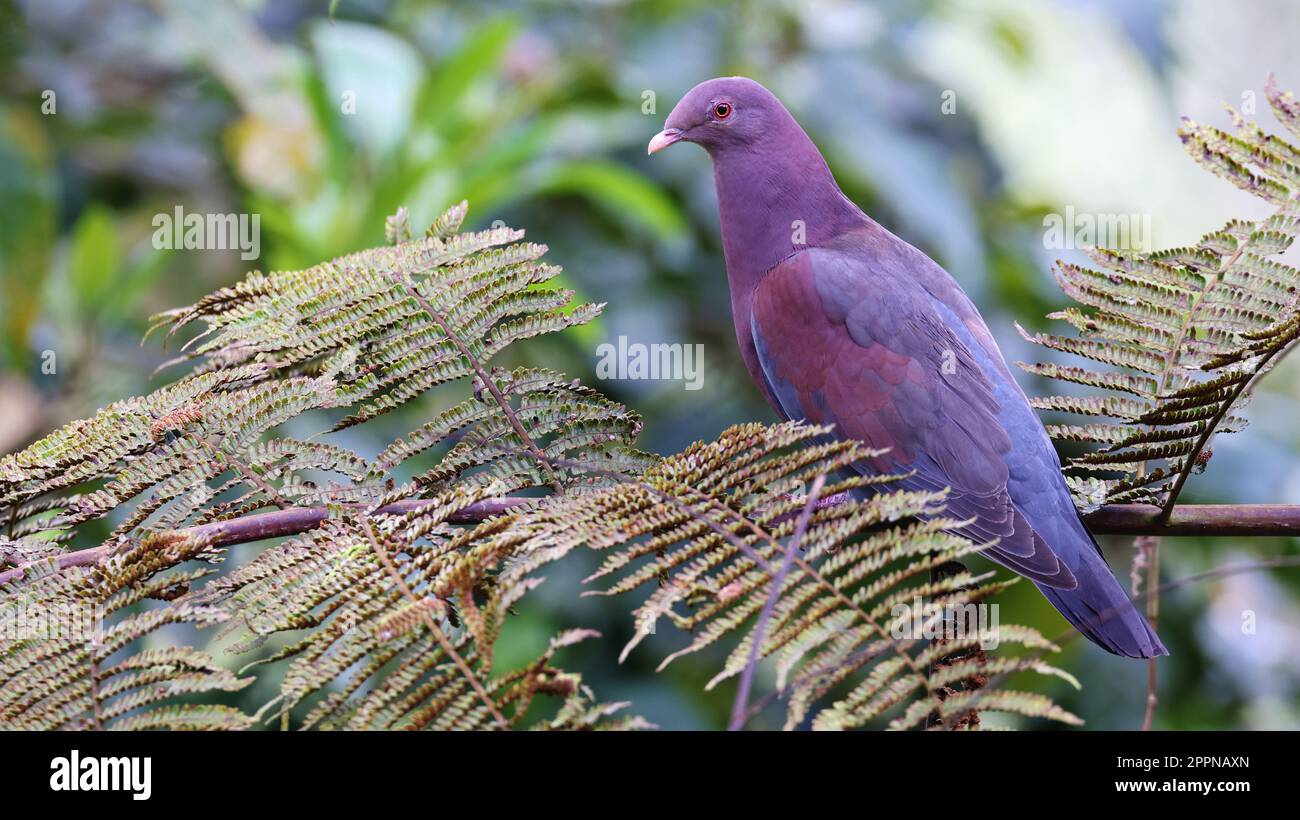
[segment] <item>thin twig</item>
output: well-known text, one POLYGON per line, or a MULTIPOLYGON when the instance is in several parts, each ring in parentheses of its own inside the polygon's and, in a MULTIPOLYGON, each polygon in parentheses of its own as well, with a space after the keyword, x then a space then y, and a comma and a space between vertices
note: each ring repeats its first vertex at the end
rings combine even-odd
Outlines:
POLYGON ((748 713, 748 704, 753 681, 767 627, 777 602, 780 597, 785 581, 805 533, 821 492, 825 484, 826 474, 820 474, 814 481, 809 491, 793 534, 786 547, 781 565, 772 580, 770 591, 753 632, 748 658, 739 683, 728 728, 730 732, 743 729, 748 713))
POLYGON ((1143 722, 1141 730, 1145 732, 1150 731, 1153 723, 1154 715, 1157 704, 1157 669, 1156 658, 1147 658, 1147 696, 1143 722))
MULTIPOLYGON (((1154 592, 1162 594, 1204 581, 1268 569, 1300 567, 1300 555, 1272 556, 1271 557, 1252 561, 1227 564, 1177 579, 1135 597, 1134 603, 1142 602, 1146 597, 1154 592)), ((1073 627, 1069 627, 1050 642, 1059 647, 1080 637, 1082 633, 1073 627)), ((1015 671, 1009 671, 993 676, 988 685, 989 692, 1015 671)), ((1028 657, 1030 661, 1042 661, 1051 650, 1043 647, 1028 657)), ((1119 607, 1115 607, 1097 614, 1100 622, 1119 611, 1119 607)))
MULTIPOLYGON (((1146 618, 1153 632, 1157 630, 1158 624, 1159 592, 1158 593, 1160 536, 1139 536, 1135 541, 1139 557, 1135 562, 1134 574, 1141 577, 1138 564, 1145 567, 1146 610, 1146 618)), ((1156 658, 1148 658, 1147 699, 1142 730, 1149 731, 1153 723, 1155 710, 1157 705, 1157 681, 1158 675, 1156 658)), ((1134 593, 1140 595, 1143 590, 1135 587, 1134 593)))

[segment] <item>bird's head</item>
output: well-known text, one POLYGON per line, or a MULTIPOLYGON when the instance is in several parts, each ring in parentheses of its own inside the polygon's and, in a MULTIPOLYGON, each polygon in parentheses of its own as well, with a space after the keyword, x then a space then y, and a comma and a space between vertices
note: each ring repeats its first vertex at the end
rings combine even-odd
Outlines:
POLYGON ((721 152, 733 148, 754 149, 785 131, 794 121, 779 100, 759 83, 745 77, 729 77, 709 80, 694 87, 677 104, 667 118, 664 130, 652 138, 647 148, 648 154, 653 154, 679 141, 695 142, 715 157, 721 152))

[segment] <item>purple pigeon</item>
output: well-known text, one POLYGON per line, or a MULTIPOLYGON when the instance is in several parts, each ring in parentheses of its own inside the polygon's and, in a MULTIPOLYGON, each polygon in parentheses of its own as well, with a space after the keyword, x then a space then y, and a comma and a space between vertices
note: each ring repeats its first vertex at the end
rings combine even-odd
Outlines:
POLYGON ((947 514, 971 522, 960 534, 981 542, 996 541, 984 554, 1029 579, 1078 630, 1109 652, 1130 657, 1164 656, 1168 651, 1118 583, 1072 502, 1056 452, 970 298, 938 264, 873 221, 842 193, 818 148, 775 96, 753 80, 737 77, 710 80, 695 87, 676 106, 647 149, 652 154, 682 140, 702 146, 712 158, 736 336, 749 373, 770 404, 785 418, 834 425, 837 432, 889 453, 857 467, 862 473, 912 473, 902 484, 909 489, 950 489, 947 514))

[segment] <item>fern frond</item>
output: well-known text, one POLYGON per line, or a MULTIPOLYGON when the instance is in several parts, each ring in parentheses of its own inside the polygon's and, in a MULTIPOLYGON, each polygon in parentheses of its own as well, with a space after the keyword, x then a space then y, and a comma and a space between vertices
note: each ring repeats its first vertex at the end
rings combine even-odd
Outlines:
POLYGON ((496 576, 520 539, 508 535, 508 519, 495 520, 469 530, 449 524, 449 517, 477 499, 501 492, 498 486, 469 491, 462 487, 449 491, 407 516, 370 516, 364 512, 342 514, 314 532, 262 552, 256 559, 190 596, 196 605, 213 606, 232 617, 228 630, 242 633, 234 648, 244 652, 262 644, 271 635, 304 633, 270 659, 290 661, 276 703, 277 715, 301 708, 304 728, 393 729, 464 729, 521 728, 537 695, 560 698, 554 717, 539 721, 529 717, 529 728, 644 728, 639 718, 608 719, 626 704, 600 704, 577 677, 552 665, 555 651, 596 634, 580 630, 559 635, 542 656, 524 668, 496 675, 491 654, 508 610, 535 582, 505 583, 496 576))
MULTIPOLYGON (((826 429, 789 422, 769 427, 751 424, 729 428, 714 442, 697 444, 656 464, 636 481, 561 499, 549 499, 521 516, 518 528, 530 535, 503 577, 516 581, 581 545, 610 553, 588 581, 605 580, 606 588, 590 594, 613 595, 651 586, 648 596, 634 611, 636 635, 624 650, 624 657, 663 620, 693 635, 692 641, 660 664, 730 639, 732 651, 710 688, 743 670, 756 636, 756 617, 769 593, 804 500, 793 494, 819 476, 832 475, 873 454, 857 442, 823 440, 826 429)), ((981 548, 950 532, 962 523, 942 516, 944 494, 893 490, 889 476, 847 478, 826 487, 827 497, 842 493, 868 496, 818 507, 813 512, 759 647, 759 657, 778 657, 781 690, 790 697, 790 727, 804 723, 813 702, 834 694, 834 702, 813 719, 814 728, 857 728, 894 713, 894 728, 910 728, 909 709, 939 714, 956 673, 929 666, 944 656, 920 635, 909 634, 900 612, 919 606, 918 617, 931 626, 951 608, 983 601, 1007 584, 964 571, 947 577, 931 576, 939 567, 981 548)), ((1045 711, 1024 696, 982 700, 980 709, 1039 714, 1066 720, 1064 713, 1045 711)), ((1032 629, 1005 627, 997 635, 1005 642, 1046 649, 1055 648, 1032 629)), ((1015 668, 1057 674, 1051 667, 1026 660, 1015 668)), ((1018 662, 999 659, 994 669, 1018 662)))
MULTIPOLYGON (((641 419, 627 408, 552 370, 520 368, 512 372, 495 371, 490 375, 499 393, 516 406, 515 416, 526 427, 551 464, 564 464, 559 469, 570 483, 580 478, 586 463, 593 470, 607 471, 617 461, 623 473, 648 466, 651 460, 628 445, 640 433, 641 419)), ((415 483, 422 488, 435 491, 458 482, 485 480, 496 482, 508 491, 543 483, 536 460, 523 455, 524 445, 496 403, 475 397, 447 409, 416 430, 393 443, 377 456, 369 469, 372 475, 383 475, 417 458, 424 452, 455 440, 436 466, 415 477, 415 483)))
MULTIPOLYGON (((1095 423, 1048 426, 1055 439, 1094 445, 1097 449, 1071 459, 1068 468, 1101 474, 1070 479, 1077 503, 1086 511, 1107 503, 1144 502, 1171 509, 1189 475, 1204 468, 1214 433, 1239 430, 1245 423, 1237 413, 1247 398, 1249 386, 1300 338, 1300 272, 1275 258, 1289 249, 1300 229, 1300 202, 1292 192, 1300 190, 1300 149, 1233 114, 1237 134, 1187 121, 1180 133, 1188 151, 1199 164, 1274 205, 1275 213, 1257 222, 1234 220, 1191 247, 1144 253, 1095 248, 1089 252, 1098 269, 1060 263, 1056 274, 1063 291, 1081 305, 1051 315, 1072 325, 1077 336, 1021 333, 1028 342, 1102 364, 1099 370, 1053 362, 1019 365, 1031 373, 1103 392, 1034 398, 1037 408, 1113 420, 1095 423)), ((1293 112, 1294 101, 1270 83, 1268 98, 1282 121, 1293 112)))
POLYGON ((277 709, 302 716, 307 726, 471 728, 522 724, 536 694, 559 698, 552 714, 527 715, 527 725, 557 728, 641 728, 640 719, 617 717, 623 705, 600 703, 580 681, 552 664, 554 653, 590 633, 565 633, 528 668, 496 675, 491 654, 508 610, 534 583, 500 584, 496 574, 518 540, 492 521, 471 530, 450 522, 471 503, 548 486, 558 492, 582 492, 642 470, 653 461, 633 446, 642 424, 636 414, 552 370, 491 368, 491 358, 514 342, 590 320, 599 306, 569 307, 570 292, 544 286, 560 269, 540 262, 545 246, 520 242, 522 232, 504 229, 462 234, 463 202, 414 241, 405 209, 388 221, 390 247, 371 249, 303 271, 263 273, 158 318, 174 332, 193 321, 207 324, 181 359, 196 364, 192 373, 144 397, 125 400, 0 460, 0 512, 7 526, 0 553, 8 584, 0 598, 0 626, 19 617, 26 606, 104 609, 114 623, 92 642, 29 639, 3 645, 0 708, 21 725, 196 728, 247 725, 252 719, 218 706, 165 702, 170 696, 233 688, 247 683, 188 650, 140 648, 140 639, 168 624, 221 625, 240 636, 235 649, 251 651, 273 635, 293 635, 294 641, 264 661, 288 661, 277 709), (371 459, 320 436, 302 440, 280 436, 279 426, 313 411, 350 410, 331 430, 362 423, 419 396, 430 387, 460 378, 471 395, 371 459), (318 530, 272 547, 222 579, 178 564, 224 557, 212 533, 268 506, 305 515, 318 530), (89 522, 112 514, 116 525, 108 541, 62 565, 65 545, 89 522), (407 502, 403 516, 375 512, 399 501, 407 502))
POLYGON ((492 481, 510 491, 571 481, 578 487, 591 481, 579 468, 556 473, 548 464, 556 458, 630 471, 645 466, 645 457, 630 446, 641 427, 636 415, 549 370, 491 370, 491 358, 516 341, 587 321, 599 313, 599 306, 568 307, 570 292, 543 287, 560 269, 540 262, 546 246, 518 241, 523 233, 505 228, 458 234, 467 207, 462 202, 437 220, 424 238, 409 240, 409 215, 398 215, 389 226, 402 241, 300 271, 249 274, 245 281, 158 318, 174 331, 194 321, 207 325, 184 358, 198 363, 194 373, 145 397, 117 402, 90 419, 73 422, 19 453, 0 458, 0 508, 14 537, 33 535, 56 543, 86 522, 125 509, 112 538, 135 537, 239 517, 264 508, 364 503, 436 492, 457 480, 492 481), (412 436, 414 444, 395 443, 373 462, 333 443, 276 438, 277 427, 310 411, 351 408, 331 429, 360 424, 412 400, 432 386, 472 376, 476 398, 445 412, 412 436), (389 473, 414 455, 453 437, 458 440, 442 460, 394 496, 389 473), (81 492, 56 498, 76 486, 81 492))
POLYGON ((240 729, 251 725, 251 718, 231 707, 174 702, 177 697, 241 689, 252 681, 223 668, 204 652, 185 647, 154 648, 140 645, 155 632, 176 623, 207 627, 225 621, 225 614, 214 607, 173 601, 192 583, 214 571, 209 567, 181 570, 179 564, 215 557, 203 543, 187 539, 146 538, 96 566, 59 570, 53 561, 0 588, 0 719, 6 727, 26 729, 240 729), (159 605, 143 606, 147 601, 163 602, 159 605))

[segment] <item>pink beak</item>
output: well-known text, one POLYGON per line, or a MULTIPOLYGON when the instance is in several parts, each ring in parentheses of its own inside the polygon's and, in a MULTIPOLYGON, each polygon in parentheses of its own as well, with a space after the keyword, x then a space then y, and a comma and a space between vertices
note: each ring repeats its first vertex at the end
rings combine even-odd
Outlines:
POLYGON ((647 147, 647 152, 650 156, 682 139, 682 133, 679 129, 671 128, 667 128, 654 136, 650 141, 647 147))

